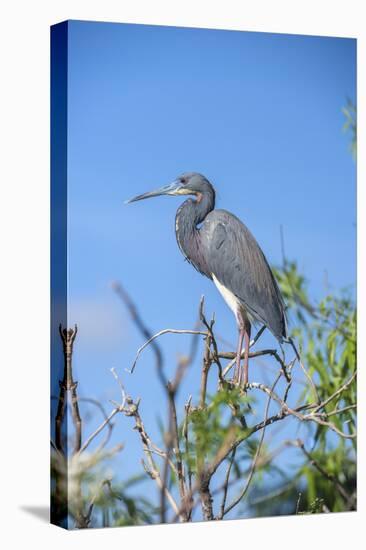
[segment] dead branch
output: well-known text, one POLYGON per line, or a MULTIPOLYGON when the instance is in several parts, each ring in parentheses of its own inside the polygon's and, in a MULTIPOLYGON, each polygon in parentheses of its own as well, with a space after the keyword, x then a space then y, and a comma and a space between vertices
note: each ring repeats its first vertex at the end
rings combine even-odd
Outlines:
POLYGON ((218 369, 218 374, 220 383, 224 382, 223 381, 223 375, 222 368, 219 356, 218 348, 215 336, 214 335, 213 328, 215 321, 214 314, 212 317, 210 323, 206 319, 204 311, 204 296, 202 296, 200 302, 199 313, 199 317, 204 326, 206 327, 210 341, 209 349, 211 347, 211 343, 213 348, 212 359, 217 365, 218 369))
POLYGON ((237 448, 235 447, 231 453, 230 459, 229 460, 229 464, 226 472, 225 479, 223 487, 223 496, 221 505, 220 509, 220 513, 217 519, 221 519, 224 517, 225 513, 225 509, 228 490, 229 485, 230 481, 231 470, 233 465, 237 448))
POLYGON ((253 382, 253 383, 248 384, 248 389, 258 389, 265 393, 269 396, 275 401, 280 404, 282 409, 288 414, 290 414, 294 416, 300 420, 302 420, 305 418, 295 410, 290 408, 285 401, 276 394, 272 389, 261 383, 257 383, 253 382))
POLYGON ((96 451, 97 453, 103 450, 107 444, 111 437, 114 425, 108 418, 108 415, 104 407, 101 402, 96 399, 87 397, 79 397, 78 399, 79 403, 82 402, 90 403, 100 410, 101 413, 107 423, 106 424, 107 432, 105 437, 98 447, 96 451))
POLYGON ((183 334, 200 335, 207 336, 207 333, 202 331, 197 330, 183 329, 165 329, 160 331, 154 335, 149 338, 137 351, 136 356, 133 362, 132 366, 130 370, 126 369, 130 374, 134 371, 138 360, 142 352, 146 347, 154 342, 154 340, 165 334, 183 334))
MULTIPOLYGON (((68 493, 66 472, 67 468, 67 452, 63 447, 63 427, 65 423, 65 415, 68 398, 70 394, 71 406, 71 415, 75 430, 75 439, 73 455, 79 452, 81 447, 82 435, 82 423, 78 404, 77 387, 77 382, 73 380, 72 363, 73 346, 77 333, 77 326, 75 325, 74 329, 65 329, 60 323, 59 332, 63 346, 64 366, 63 379, 59 381, 60 392, 58 400, 58 404, 55 422, 55 446, 58 450, 59 460, 63 461, 64 471, 58 471, 55 475, 55 489, 53 510, 56 510, 55 517, 55 523, 60 524, 59 510, 64 510, 63 514, 66 518, 69 511, 69 503, 67 500, 68 493)), ((76 497, 76 525, 79 529, 85 527, 85 518, 83 513, 81 489, 81 485, 79 482, 75 491, 76 497)))
POLYGON ((156 483, 160 491, 163 491, 174 512, 178 516, 181 521, 184 521, 184 517, 171 493, 167 487, 167 485, 163 483, 159 470, 155 462, 152 451, 150 447, 151 441, 146 431, 139 412, 139 401, 135 402, 128 396, 126 400, 127 406, 124 411, 125 415, 133 417, 135 421, 135 428, 139 435, 142 443, 144 453, 147 460, 147 466, 143 463, 145 470, 148 474, 156 483))
MULTIPOLYGON (((279 355, 276 349, 266 349, 255 352, 249 352, 249 358, 254 358, 266 355, 270 355, 279 363, 288 382, 290 381, 290 379, 287 371, 288 367, 279 355)), ((223 371, 224 378, 231 368, 235 365, 236 355, 234 352, 219 352, 219 358, 230 359, 232 360, 223 371)), ((241 354, 241 358, 244 358, 244 349, 241 354)))
MULTIPOLYGON (((176 469, 178 478, 178 484, 181 502, 184 506, 186 502, 187 489, 184 475, 182 455, 180 445, 178 431, 178 425, 175 398, 177 387, 172 384, 168 383, 167 389, 170 407, 170 418, 169 435, 171 439, 168 446, 167 444, 168 449, 172 449, 175 456, 176 469)), ((184 512, 184 519, 187 520, 189 512, 187 508, 184 512)), ((167 460, 164 464, 168 464, 167 460)))
POLYGON ((59 326, 59 331, 63 346, 64 366, 63 379, 59 381, 60 391, 58 402, 58 407, 55 420, 55 429, 56 439, 55 443, 58 450, 63 452, 62 435, 62 429, 67 401, 67 394, 70 390, 72 398, 72 416, 75 426, 76 431, 75 444, 75 452, 80 448, 81 440, 81 421, 77 401, 77 396, 76 392, 77 382, 74 382, 72 372, 72 360, 73 344, 77 334, 77 326, 75 325, 74 329, 63 329, 61 323, 59 326))
MULTIPOLYGON (((190 411, 191 407, 192 395, 190 395, 186 404, 185 405, 185 417, 182 431, 185 443, 185 451, 187 462, 187 467, 188 489, 186 498, 187 500, 187 496, 192 494, 192 470, 190 460, 189 435, 189 429, 188 427, 190 411)), ((190 518, 191 514, 192 498, 190 497, 187 503, 188 515, 188 521, 190 518)))
POLYGON ((205 338, 205 348, 201 373, 200 399, 199 404, 200 408, 204 408, 206 404, 206 396, 208 376, 209 371, 212 363, 210 359, 211 355, 210 351, 210 347, 212 342, 210 333, 205 338))
MULTIPOLYGON (((152 334, 143 321, 135 305, 131 299, 128 294, 119 282, 113 282, 112 287, 116 293, 125 305, 130 313, 131 318, 136 325, 139 331, 141 332, 145 339, 149 340, 152 336, 152 334)), ((163 370, 163 358, 161 350, 158 344, 153 340, 151 343, 155 356, 155 365, 159 379, 164 386, 166 382, 165 376, 163 370)))
POLYGON ((121 395, 122 399, 120 404, 116 403, 115 408, 111 412, 92 434, 88 437, 80 448, 78 452, 80 454, 86 450, 86 449, 91 443, 103 430, 106 426, 110 427, 110 423, 114 416, 119 413, 124 412, 125 405, 126 401, 126 395, 122 384, 119 378, 116 373, 114 368, 112 368, 111 371, 114 377, 119 385, 121 391, 121 395))

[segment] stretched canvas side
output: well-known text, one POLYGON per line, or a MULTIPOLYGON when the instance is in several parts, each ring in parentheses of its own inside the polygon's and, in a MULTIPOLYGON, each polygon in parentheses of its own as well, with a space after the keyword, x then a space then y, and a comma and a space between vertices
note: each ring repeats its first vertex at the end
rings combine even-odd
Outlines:
POLYGON ((51 499, 51 523, 67 528, 68 507, 67 502, 67 471, 65 458, 67 454, 67 433, 65 374, 65 359, 60 331, 67 326, 67 68, 68 56, 67 51, 68 29, 68 23, 64 22, 51 27, 51 389, 51 499))

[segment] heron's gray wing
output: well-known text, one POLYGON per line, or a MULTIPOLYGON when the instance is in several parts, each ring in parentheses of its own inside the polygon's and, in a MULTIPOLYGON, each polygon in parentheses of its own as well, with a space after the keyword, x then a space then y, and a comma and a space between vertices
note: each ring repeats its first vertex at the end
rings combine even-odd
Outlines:
POLYGON ((218 210, 213 212, 209 221, 210 231, 210 241, 209 266, 211 271, 219 281, 235 295, 254 318, 268 326, 272 333, 280 340, 286 335, 285 305, 279 289, 266 258, 255 239, 248 229, 240 220, 230 213, 223 210, 218 210))

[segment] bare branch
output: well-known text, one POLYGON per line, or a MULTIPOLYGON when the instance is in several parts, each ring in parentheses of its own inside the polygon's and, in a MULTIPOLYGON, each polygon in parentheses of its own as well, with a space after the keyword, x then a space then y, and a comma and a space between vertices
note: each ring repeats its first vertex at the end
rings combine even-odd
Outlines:
POLYGON ((124 409, 126 401, 126 394, 123 385, 114 368, 112 368, 111 371, 119 386, 120 387, 122 400, 120 404, 116 404, 116 407, 112 411, 99 426, 87 439, 80 448, 78 452, 80 454, 82 453, 107 425, 110 426, 110 422, 117 413, 124 412, 124 409))
POLYGON ((211 354, 210 350, 211 342, 211 336, 207 335, 205 342, 205 350, 204 354, 202 367, 201 372, 201 378, 200 397, 199 404, 200 408, 204 408, 206 404, 206 395, 207 387, 208 375, 211 365, 211 354))
POLYGON ((196 330, 174 329, 165 329, 160 331, 156 334, 150 337, 137 351, 137 353, 131 369, 130 370, 126 369, 129 373, 133 373, 140 355, 144 349, 156 339, 161 336, 168 333, 177 334, 184 334, 201 335, 206 336, 207 332, 200 331, 196 330))
MULTIPOLYGON (((254 358, 266 355, 270 355, 274 357, 277 362, 279 363, 288 382, 290 381, 290 379, 287 371, 288 367, 279 355, 276 349, 265 349, 255 352, 249 353, 249 358, 254 358)), ((226 367, 223 372, 224 378, 231 369, 234 366, 237 355, 233 352, 219 352, 219 357, 232 360, 226 367)), ((241 358, 244 358, 244 351, 242 351, 241 358)))
POLYGON ((224 516, 227 496, 230 477, 231 471, 235 457, 235 456, 237 448, 236 446, 232 451, 225 477, 225 479, 223 487, 223 496, 219 514, 218 519, 222 519, 224 516))
POLYGON ((299 413, 295 410, 290 408, 285 401, 278 396, 272 389, 261 383, 257 383, 253 382, 253 383, 248 384, 248 389, 258 389, 262 391, 272 398, 272 399, 280 404, 283 410, 299 419, 299 420, 303 420, 305 417, 299 413))
POLYGON ((118 408, 115 408, 93 433, 87 438, 81 447, 78 452, 78 454, 80 454, 86 450, 86 449, 95 438, 110 422, 115 415, 122 411, 118 408))
POLYGON ((209 337, 209 349, 212 343, 213 349, 212 360, 217 364, 219 377, 220 382, 223 382, 223 378, 221 362, 220 363, 218 348, 217 344, 216 339, 213 332, 213 328, 215 321, 214 315, 209 324, 204 313, 204 297, 202 295, 200 305, 200 318, 202 322, 207 329, 209 337))
POLYGON ((300 502, 301 500, 302 494, 303 493, 299 492, 297 501, 296 505, 295 514, 298 515, 299 513, 300 502))
POLYGON ((343 407, 339 409, 335 409, 332 411, 328 413, 324 413, 314 412, 313 415, 318 416, 323 416, 325 415, 328 419, 328 417, 343 413, 350 410, 354 410, 357 409, 357 404, 351 404, 351 405, 343 407))
POLYGON ((302 420, 308 421, 312 421, 318 423, 318 424, 326 426, 336 433, 341 437, 345 439, 355 439, 358 435, 355 433, 348 434, 342 431, 336 427, 333 423, 326 421, 325 421, 318 417, 312 414, 308 414, 310 415, 303 416, 302 420))
POLYGON ((144 453, 146 457, 148 466, 145 469, 151 478, 154 479, 160 491, 163 491, 167 499, 176 515, 182 522, 185 519, 171 493, 164 482, 163 484, 160 472, 155 462, 152 451, 150 447, 151 441, 146 431, 139 412, 139 403, 133 401, 131 397, 127 397, 127 409, 123 412, 128 416, 132 416, 135 421, 135 428, 139 434, 142 444, 144 453))
MULTIPOLYGON (((128 294, 119 282, 113 282, 112 287, 116 293, 122 301, 126 306, 130 314, 131 318, 136 325, 139 331, 141 332, 145 339, 149 340, 152 336, 152 334, 145 324, 137 310, 135 305, 128 294)), ((156 368, 160 381, 164 386, 166 383, 166 379, 163 370, 163 358, 161 350, 159 346, 156 342, 152 341, 152 348, 154 352, 155 356, 156 368)))
POLYGON ((181 502, 185 502, 186 496, 186 489, 184 476, 183 469, 183 464, 179 441, 177 415, 175 403, 175 389, 169 382, 167 388, 170 406, 171 411, 170 412, 171 421, 170 422, 170 436, 172 437, 172 441, 168 448, 172 447, 176 460, 176 465, 178 477, 178 483, 181 500, 181 502))
POLYGON ((189 416, 191 407, 192 395, 190 395, 186 404, 185 405, 185 418, 183 426, 183 435, 185 442, 185 451, 187 459, 188 465, 188 487, 190 494, 192 490, 192 470, 190 465, 189 448, 189 425, 188 427, 189 420, 189 416))
MULTIPOLYGON (((85 397, 78 397, 79 404, 81 402, 85 402, 93 404, 96 407, 101 411, 102 415, 105 421, 106 419, 107 421, 108 415, 103 406, 100 402, 96 399, 85 397)), ((113 429, 114 425, 110 420, 107 424, 108 431, 104 439, 100 444, 96 452, 100 452, 107 444, 111 436, 113 429)))

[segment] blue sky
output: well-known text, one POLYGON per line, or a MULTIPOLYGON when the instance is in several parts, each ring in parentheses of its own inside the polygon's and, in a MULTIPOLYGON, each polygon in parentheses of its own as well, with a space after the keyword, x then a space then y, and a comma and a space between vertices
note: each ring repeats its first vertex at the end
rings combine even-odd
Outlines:
MULTIPOLYGON (((213 285, 185 262, 175 242, 174 217, 181 200, 166 196, 125 206, 124 199, 168 183, 185 170, 203 172, 217 189, 217 206, 232 211, 248 225, 271 263, 281 263, 280 224, 284 227, 287 257, 295 259, 308 280, 313 298, 323 296, 325 271, 333 289, 355 284, 356 168, 348 149, 350 136, 341 131, 345 119, 341 110, 348 98, 356 100, 356 40, 350 39, 71 21, 69 25, 68 140, 69 324, 77 322, 80 330, 73 363, 81 394, 105 400, 119 396, 109 368, 116 367, 132 396, 140 396, 150 419, 166 413, 153 369, 151 352, 146 350, 133 377, 122 371, 129 367, 142 340, 111 288, 110 281, 121 280, 153 332, 165 328, 192 328, 201 294, 205 295, 208 314, 216 312, 218 333, 229 342, 236 342, 235 320, 213 285)), ((140 450, 135 434, 127 429, 128 422, 121 417, 114 437, 127 442, 124 471, 131 473, 133 458, 140 450)), ((167 371, 173 373, 177 354, 186 352, 189 338, 166 336, 162 338, 167 371)), ((194 387, 196 372, 190 373, 182 393, 182 402, 194 387)), ((252 366, 253 378, 265 378, 265 370, 252 366)), ((156 433, 153 420, 149 431, 156 433)))

